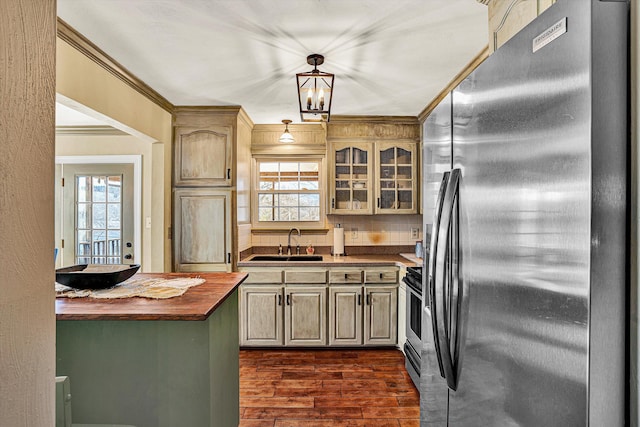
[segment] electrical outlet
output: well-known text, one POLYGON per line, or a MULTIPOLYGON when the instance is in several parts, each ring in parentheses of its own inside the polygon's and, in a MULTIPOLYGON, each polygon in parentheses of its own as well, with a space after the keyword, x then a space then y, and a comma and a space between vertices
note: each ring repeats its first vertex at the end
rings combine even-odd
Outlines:
POLYGON ((410 229, 411 233, 411 239, 418 239, 419 237, 419 228, 413 227, 410 229))
POLYGON ((356 227, 352 227, 351 230, 351 236, 352 240, 356 240, 358 237, 358 228, 356 227))

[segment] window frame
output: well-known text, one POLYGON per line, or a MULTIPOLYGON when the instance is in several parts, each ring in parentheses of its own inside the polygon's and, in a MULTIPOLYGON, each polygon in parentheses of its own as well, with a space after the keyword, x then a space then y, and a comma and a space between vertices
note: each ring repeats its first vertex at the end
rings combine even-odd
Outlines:
MULTIPOLYGON (((252 160, 251 201, 252 199, 251 216, 252 230, 278 230, 289 229, 295 227, 302 229, 324 229, 326 221, 326 182, 325 157, 321 155, 294 155, 290 156, 274 155, 253 155, 252 160), (318 191, 320 200, 319 205, 319 221, 280 221, 260 222, 258 211, 259 175, 259 164, 270 162, 318 162, 318 191)), ((305 194, 298 190, 297 194, 305 194)))

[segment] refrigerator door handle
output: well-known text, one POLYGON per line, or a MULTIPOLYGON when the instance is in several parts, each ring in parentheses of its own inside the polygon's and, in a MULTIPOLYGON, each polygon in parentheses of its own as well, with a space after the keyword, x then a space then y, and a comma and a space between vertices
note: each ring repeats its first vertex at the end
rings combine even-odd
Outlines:
MULTIPOLYGON (((457 374, 454 370, 454 364, 450 345, 451 339, 449 324, 451 312, 451 280, 447 280, 447 272, 451 270, 445 267, 445 263, 451 263, 451 257, 449 251, 450 230, 454 212, 455 202, 457 198, 460 178, 460 169, 453 169, 450 174, 443 203, 437 240, 436 259, 436 264, 442 267, 435 272, 435 302, 434 306, 435 310, 434 316, 437 320, 433 323, 437 329, 437 335, 434 333, 441 355, 442 367, 448 387, 455 391, 457 387, 457 374), (445 290, 445 286, 450 287, 445 290)), ((459 311, 453 310, 456 315, 459 311)), ((452 335, 457 336, 454 330, 452 335)), ((455 321, 456 327, 459 322, 455 321)))
POLYGON ((441 225, 441 218, 444 200, 449 180, 450 172, 445 172, 439 189, 434 221, 432 226, 427 280, 428 288, 423 290, 423 295, 429 294, 429 298, 423 298, 423 311, 430 309, 432 321, 432 326, 435 351, 437 358, 441 376, 445 379, 445 373, 443 366, 438 335, 438 324, 439 320, 436 316, 436 311, 435 284, 434 279, 440 268, 445 267, 436 265, 436 257, 438 245, 438 238, 441 225), (427 307, 427 299, 429 302, 429 307, 427 307))

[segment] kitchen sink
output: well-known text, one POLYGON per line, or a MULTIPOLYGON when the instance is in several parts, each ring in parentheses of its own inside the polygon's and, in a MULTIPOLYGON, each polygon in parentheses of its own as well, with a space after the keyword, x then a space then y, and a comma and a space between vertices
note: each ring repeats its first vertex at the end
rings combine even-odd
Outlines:
POLYGON ((323 257, 320 255, 259 255, 255 255, 247 261, 266 261, 287 262, 292 261, 296 262, 311 261, 322 261, 323 257))

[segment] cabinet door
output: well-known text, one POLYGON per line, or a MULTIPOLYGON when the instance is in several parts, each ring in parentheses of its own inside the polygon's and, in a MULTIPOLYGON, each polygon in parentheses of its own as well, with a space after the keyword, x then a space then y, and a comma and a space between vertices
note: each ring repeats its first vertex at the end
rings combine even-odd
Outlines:
POLYGON ((397 341, 397 286, 381 286, 371 287, 365 286, 364 339, 364 345, 396 345, 397 341))
POLYGON ((240 296, 240 345, 245 346, 281 346, 283 343, 282 335, 283 325, 283 290, 282 286, 269 286, 265 285, 251 286, 242 285, 240 296))
POLYGON ((331 214, 353 214, 360 215, 373 213, 372 189, 373 185, 372 175, 373 171, 372 145, 367 143, 332 143, 329 158, 330 177, 329 208, 331 214))
POLYGON ((218 126, 205 129, 178 127, 175 131, 175 153, 174 186, 230 186, 232 174, 232 128, 225 126, 218 126))
POLYGON ((363 302, 361 286, 338 286, 334 287, 329 287, 329 345, 362 345, 362 321, 363 315, 362 304, 363 302))
MULTIPOLYGON (((397 316, 397 334, 398 348, 404 352, 404 345, 406 341, 406 318, 407 314, 406 307, 406 286, 404 282, 401 282, 398 289, 397 316)), ((400 274, 404 277, 405 271, 400 274)))
POLYGON ((174 270, 180 272, 205 271, 231 271, 231 191, 222 191, 206 189, 175 189, 174 194, 174 270))
POLYGON ((375 213, 394 214, 414 214, 418 212, 417 194, 418 184, 417 162, 418 144, 412 143, 378 142, 376 146, 376 174, 377 178, 376 205, 375 213))
POLYGON ((326 287, 308 286, 285 286, 285 345, 308 346, 322 346, 326 345, 326 330, 327 326, 326 309, 326 287))

